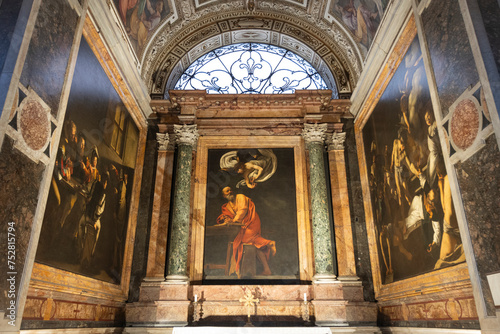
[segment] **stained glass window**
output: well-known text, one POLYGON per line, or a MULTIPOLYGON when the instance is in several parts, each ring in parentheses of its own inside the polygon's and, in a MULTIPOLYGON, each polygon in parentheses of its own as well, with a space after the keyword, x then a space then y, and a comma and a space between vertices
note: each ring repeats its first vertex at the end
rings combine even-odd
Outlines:
POLYGON ((209 93, 217 94, 272 94, 293 93, 297 90, 314 89, 328 89, 327 85, 316 69, 308 62, 293 52, 276 46, 256 43, 242 43, 222 47, 205 54, 190 65, 181 76, 174 89, 179 90, 205 90, 209 93))

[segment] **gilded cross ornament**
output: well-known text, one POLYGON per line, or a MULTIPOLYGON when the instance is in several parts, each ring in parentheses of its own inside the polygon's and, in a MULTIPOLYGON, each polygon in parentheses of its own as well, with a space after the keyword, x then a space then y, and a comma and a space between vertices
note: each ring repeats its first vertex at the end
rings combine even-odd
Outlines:
POLYGON ((240 298, 239 301, 243 303, 247 308, 247 315, 248 319, 247 324, 250 324, 250 320, 252 308, 258 303, 259 303, 259 299, 254 297, 254 296, 250 289, 247 289, 243 298, 240 298))

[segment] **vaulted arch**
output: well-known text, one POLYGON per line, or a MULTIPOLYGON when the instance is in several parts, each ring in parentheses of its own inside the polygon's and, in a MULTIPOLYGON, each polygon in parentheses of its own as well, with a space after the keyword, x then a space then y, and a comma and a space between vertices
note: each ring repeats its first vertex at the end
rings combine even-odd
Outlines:
POLYGON ((270 44, 295 52, 313 65, 326 81, 330 81, 338 87, 339 98, 349 98, 356 84, 362 69, 362 57, 361 52, 349 33, 344 30, 343 26, 334 22, 330 26, 320 20, 315 21, 314 25, 307 21, 307 17, 301 17, 267 7, 266 11, 258 11, 238 10, 222 12, 213 12, 191 21, 187 21, 180 27, 173 28, 166 23, 156 31, 147 44, 142 55, 142 75, 148 86, 148 91, 153 99, 163 99, 187 67, 200 56, 222 46, 244 42, 254 42, 270 44), (327 77, 330 71, 333 77, 327 77))

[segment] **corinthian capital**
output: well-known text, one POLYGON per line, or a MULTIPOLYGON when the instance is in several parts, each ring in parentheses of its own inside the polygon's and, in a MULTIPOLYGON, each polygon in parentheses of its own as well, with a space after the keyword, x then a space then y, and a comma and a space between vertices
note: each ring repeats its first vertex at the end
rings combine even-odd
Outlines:
POLYGON ((334 132, 331 137, 328 140, 327 138, 328 150, 344 150, 344 145, 346 137, 346 133, 344 132, 334 132))
POLYGON ((323 143, 326 137, 327 125, 326 123, 316 123, 312 124, 306 123, 305 122, 303 132, 302 130, 302 135, 306 143, 318 142, 323 143))
POLYGON ((166 133, 158 133, 157 132, 156 137, 158 144, 158 148, 160 151, 164 151, 167 150, 170 142, 169 135, 166 133))
POLYGON ((185 144, 193 146, 195 146, 198 138, 199 136, 196 123, 192 125, 174 125, 174 132, 177 145, 178 144, 185 144))

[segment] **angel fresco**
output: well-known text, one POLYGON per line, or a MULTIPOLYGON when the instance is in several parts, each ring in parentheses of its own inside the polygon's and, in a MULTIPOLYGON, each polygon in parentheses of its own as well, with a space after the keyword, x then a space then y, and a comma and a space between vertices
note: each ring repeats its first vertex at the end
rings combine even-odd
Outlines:
POLYGON ((243 179, 236 184, 236 188, 247 187, 251 189, 255 188, 257 182, 264 182, 275 174, 277 166, 277 160, 276 156, 271 149, 253 149, 249 150, 237 150, 228 152, 221 157, 220 162, 220 168, 224 171, 238 173, 243 179))
POLYGON ((137 43, 138 50, 141 50, 145 45, 148 35, 159 25, 161 20, 165 17, 168 7, 166 0, 115 0, 121 19, 129 36, 137 43))
POLYGON ((337 0, 333 2, 333 10, 342 20, 353 34, 356 41, 368 49, 374 36, 379 23, 383 15, 383 11, 388 1, 380 0, 337 0))

